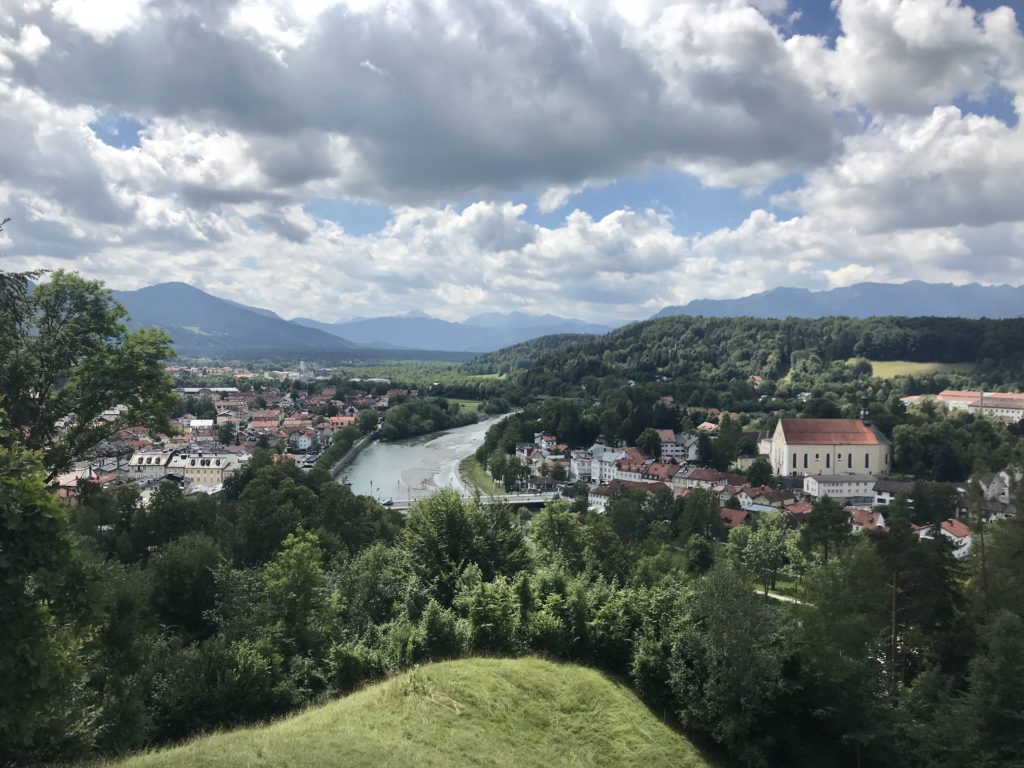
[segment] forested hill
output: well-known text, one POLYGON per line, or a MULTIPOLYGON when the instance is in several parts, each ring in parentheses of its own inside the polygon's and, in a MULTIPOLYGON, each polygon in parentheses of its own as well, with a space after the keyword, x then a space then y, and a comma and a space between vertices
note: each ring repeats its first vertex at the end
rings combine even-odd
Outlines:
POLYGON ((574 337, 553 345, 546 337, 478 357, 469 366, 473 373, 507 373, 522 371, 516 377, 531 391, 560 393, 591 378, 602 379, 613 376, 641 381, 698 377, 709 383, 742 380, 752 375, 779 379, 803 359, 816 366, 856 357, 878 360, 899 360, 944 363, 975 363, 982 372, 1019 373, 1024 365, 1024 319, 999 320, 921 317, 789 319, 719 318, 673 316, 627 325, 601 337, 574 337))

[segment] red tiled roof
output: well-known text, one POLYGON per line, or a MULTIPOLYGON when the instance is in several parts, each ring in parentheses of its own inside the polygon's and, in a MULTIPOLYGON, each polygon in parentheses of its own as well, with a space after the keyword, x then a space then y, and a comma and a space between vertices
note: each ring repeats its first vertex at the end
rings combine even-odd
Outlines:
POLYGON ((680 468, 678 464, 668 464, 654 463, 645 471, 645 476, 653 477, 665 481, 669 480, 677 474, 680 468))
POLYGON ((941 522, 941 529, 956 538, 960 539, 971 535, 971 529, 960 520, 952 519, 946 519, 941 522))
POLYGON ((658 429, 656 432, 662 444, 672 444, 676 442, 675 433, 670 429, 658 429))
POLYGON ((782 419, 781 424, 786 443, 791 445, 880 445, 878 433, 859 419, 782 419))
POLYGON ((744 510, 737 510, 725 507, 720 510, 720 515, 725 525, 726 529, 730 530, 737 527, 745 522, 749 516, 748 512, 744 510))
POLYGON ((854 525, 869 530, 873 530, 879 525, 880 513, 858 508, 850 508, 847 510, 854 525))

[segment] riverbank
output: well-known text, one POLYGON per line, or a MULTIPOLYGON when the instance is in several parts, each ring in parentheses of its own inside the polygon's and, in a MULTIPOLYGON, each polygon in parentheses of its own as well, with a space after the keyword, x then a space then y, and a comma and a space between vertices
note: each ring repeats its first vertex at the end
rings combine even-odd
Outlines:
POLYGON ((488 428, 508 415, 500 415, 474 424, 408 439, 388 441, 380 439, 362 449, 360 453, 348 457, 335 474, 336 481, 349 483, 354 493, 373 496, 383 503, 390 499, 411 501, 428 496, 439 488, 452 488, 462 494, 471 492, 470 484, 461 478, 460 463, 472 456, 483 442, 488 428))
POLYGON ((489 497, 504 494, 506 490, 497 483, 493 479, 473 454, 459 462, 459 474, 464 484, 472 490, 478 490, 482 496, 489 497))
POLYGON ((377 438, 377 433, 373 432, 357 441, 331 468, 330 472, 332 480, 337 480, 338 475, 345 469, 359 456, 361 452, 377 438))

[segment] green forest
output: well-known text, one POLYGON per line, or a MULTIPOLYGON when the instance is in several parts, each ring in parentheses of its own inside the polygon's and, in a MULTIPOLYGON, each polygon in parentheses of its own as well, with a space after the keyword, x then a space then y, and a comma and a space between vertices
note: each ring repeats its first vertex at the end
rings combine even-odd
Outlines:
MULTIPOLYGON (((885 510, 888 532, 853 534, 846 512, 826 498, 816 505, 797 535, 787 536, 784 518, 769 514, 726 538, 715 495, 619 492, 602 515, 585 511, 585 498, 557 500, 533 514, 440 490, 403 516, 330 480, 328 456, 308 474, 260 449, 216 496, 188 495, 166 483, 144 503, 136 487, 84 487, 76 505, 65 507, 47 482, 104 437, 96 415, 111 402, 124 402, 138 421, 161 429, 175 404, 162 364, 168 340, 156 331, 126 331, 123 314, 100 284, 58 272, 37 288, 23 275, 0 274, 0 627, 0 764, 68 764, 115 756, 293 712, 430 660, 537 655, 588 665, 630 685, 653 711, 705 748, 719 766, 1009 766, 1024 762, 1024 515, 985 528, 966 562, 957 561, 942 536, 924 541, 910 530, 915 513, 901 498, 885 510), (781 601, 767 593, 782 580, 800 585, 798 601, 781 601), (75 413, 75 426, 58 435, 53 419, 75 413)), ((659 382, 655 370, 636 386, 599 387, 584 399, 546 398, 488 434, 485 462, 539 424, 582 442, 608 430, 623 438, 655 425, 692 416, 654 403, 662 385, 686 388, 685 379, 659 382)), ((1017 443, 1008 430, 888 410, 894 433, 909 425, 920 433, 905 461, 938 471, 933 444, 951 441, 966 467, 1011 459, 1017 443)), ((340 432, 334 451, 342 454, 361 434, 354 426, 340 432)), ((848 406, 824 396, 803 405, 817 411, 848 406)), ((544 358, 522 376, 547 376, 554 358, 544 358)), ((584 369, 565 386, 591 387, 584 369)), ((973 515, 981 501, 975 484, 968 496, 973 515)), ((409 420, 435 417, 433 411, 409 411, 409 420)))

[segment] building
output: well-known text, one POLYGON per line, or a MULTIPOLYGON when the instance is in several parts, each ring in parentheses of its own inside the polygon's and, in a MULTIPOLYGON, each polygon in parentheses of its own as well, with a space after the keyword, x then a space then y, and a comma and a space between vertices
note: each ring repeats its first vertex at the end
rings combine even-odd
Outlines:
POLYGON ((618 461, 626 457, 626 452, 598 443, 593 445, 589 450, 592 456, 591 465, 591 481, 600 484, 608 483, 615 479, 615 466, 618 461))
POLYGON ((239 469, 240 457, 232 454, 198 452, 175 455, 168 464, 167 473, 179 476, 197 485, 212 486, 221 484, 239 469))
POLYGON ((886 527, 886 522, 884 517, 881 512, 857 508, 849 508, 846 510, 850 517, 852 532, 858 532, 864 530, 884 530, 886 527))
POLYGON ((891 449, 890 441, 865 419, 780 419, 772 438, 771 463, 774 474, 782 476, 824 476, 846 474, 881 474, 890 471, 891 449))
MULTIPOLYGON (((950 518, 942 521, 939 526, 940 533, 952 544, 954 557, 958 559, 965 559, 970 550, 972 538, 972 530, 960 520, 950 518)), ((934 526, 923 526, 915 529, 921 539, 931 539, 934 535, 934 526)))
POLYGON ((138 451, 131 456, 127 466, 122 469, 131 480, 142 479, 154 479, 161 478, 167 474, 167 467, 175 455, 174 451, 138 451))
POLYGON ((874 499, 873 506, 879 506, 888 505, 892 503, 896 500, 897 496, 902 495, 911 504, 914 490, 914 483, 909 481, 897 481, 880 479, 876 481, 874 488, 874 499))
POLYGON ((873 504, 875 499, 875 492, 876 478, 871 475, 817 475, 804 477, 803 491, 815 499, 827 496, 841 503, 848 504, 873 504))
POLYGON ((1009 423, 1016 423, 1024 419, 1024 393, 1008 393, 953 390, 946 389, 936 395, 908 396, 900 400, 909 407, 915 406, 927 401, 940 403, 952 411, 961 411, 996 418, 1009 423))
POLYGON ((590 508, 600 513, 605 512, 609 501, 616 493, 622 490, 640 490, 652 494, 662 490, 669 490, 668 486, 662 483, 647 483, 631 481, 614 480, 606 486, 599 486, 591 488, 588 495, 588 503, 590 508))
POLYGON ((576 450, 571 452, 570 461, 570 476, 573 480, 586 482, 590 482, 592 475, 592 466, 593 454, 587 450, 576 450))

